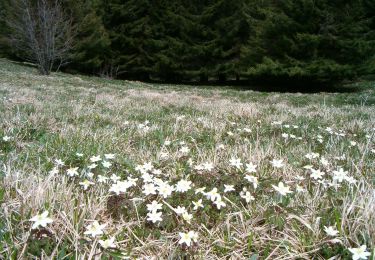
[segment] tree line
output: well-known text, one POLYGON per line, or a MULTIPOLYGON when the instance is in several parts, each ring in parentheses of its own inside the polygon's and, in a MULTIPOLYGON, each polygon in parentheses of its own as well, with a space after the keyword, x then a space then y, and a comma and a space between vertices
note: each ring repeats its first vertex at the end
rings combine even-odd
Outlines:
MULTIPOLYGON (((29 2, 35 14, 40 2, 61 8, 61 22, 70 29, 61 32, 61 41, 73 39, 69 44, 69 54, 64 55, 64 60, 49 65, 55 69, 59 66, 67 71, 98 75, 122 79, 153 80, 168 82, 206 82, 213 81, 226 82, 230 80, 246 80, 262 82, 333 83, 375 72, 375 1, 369 0, 177 0, 60 0, 0 0, 0 54, 12 58, 25 59, 30 56, 26 54, 25 47, 18 49, 12 40, 17 33, 17 28, 12 27, 22 15, 17 12, 16 3, 29 2)), ((42 26, 36 25, 34 30, 39 31, 42 26)), ((35 42, 44 37, 36 37, 35 42)))

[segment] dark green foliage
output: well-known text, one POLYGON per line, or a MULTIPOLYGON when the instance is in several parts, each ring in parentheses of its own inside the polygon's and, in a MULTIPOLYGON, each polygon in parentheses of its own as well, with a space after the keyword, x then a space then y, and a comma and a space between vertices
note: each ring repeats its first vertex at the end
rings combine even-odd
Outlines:
MULTIPOLYGON (((269 0, 239 0, 235 1, 219 0, 97 0, 69 0, 64 2, 67 11, 72 14, 77 30, 76 42, 68 69, 120 78, 147 80, 158 80, 167 82, 247 80, 274 83, 284 82, 301 84, 312 83, 335 83, 347 79, 353 79, 363 74, 375 74, 375 2, 370 0, 285 0, 281 1, 269 0)), ((9 52, 1 36, 7 32, 0 20, 0 55, 9 52)))
POLYGON ((330 82, 357 76, 359 66, 368 55, 371 43, 363 36, 369 31, 368 22, 365 16, 363 7, 359 1, 293 0, 272 2, 260 11, 263 17, 257 21, 257 35, 250 40, 248 54, 248 67, 245 73, 250 77, 265 79, 289 79, 303 81, 330 82))

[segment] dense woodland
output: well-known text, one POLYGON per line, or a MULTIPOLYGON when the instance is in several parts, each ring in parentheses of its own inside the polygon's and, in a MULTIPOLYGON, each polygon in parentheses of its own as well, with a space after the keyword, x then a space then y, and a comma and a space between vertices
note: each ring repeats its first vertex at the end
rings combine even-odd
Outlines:
MULTIPOLYGON (((122 79, 153 80, 168 82, 202 82, 215 81, 219 82, 247 80, 265 82, 299 82, 334 83, 355 78, 375 72, 375 1, 369 0, 182 0, 63 0, 64 12, 71 17, 76 31, 74 44, 68 63, 61 68, 65 71, 99 75, 122 79)), ((0 0, 2 21, 0 25, 0 55, 15 59, 22 59, 23 55, 9 44, 8 37, 11 32, 4 21, 12 12, 12 0, 0 0)))

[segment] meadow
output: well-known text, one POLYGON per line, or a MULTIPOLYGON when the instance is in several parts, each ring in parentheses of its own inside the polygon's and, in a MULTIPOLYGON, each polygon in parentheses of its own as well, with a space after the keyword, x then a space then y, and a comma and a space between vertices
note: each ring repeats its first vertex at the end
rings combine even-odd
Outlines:
POLYGON ((351 84, 357 91, 350 93, 292 93, 260 92, 229 87, 204 87, 152 84, 133 81, 120 81, 58 73, 41 77, 34 68, 0 59, 0 258, 7 259, 281 259, 375 259, 375 82, 367 81, 351 84))

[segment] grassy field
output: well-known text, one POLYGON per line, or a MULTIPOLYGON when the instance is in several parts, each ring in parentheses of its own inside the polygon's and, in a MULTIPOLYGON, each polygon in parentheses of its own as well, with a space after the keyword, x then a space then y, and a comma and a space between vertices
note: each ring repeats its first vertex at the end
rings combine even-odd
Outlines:
POLYGON ((57 73, 47 77, 38 75, 35 69, 0 59, 0 202, 0 258, 9 259, 118 259, 122 258, 157 259, 359 259, 374 259, 375 231, 375 82, 362 82, 355 85, 358 91, 354 93, 267 93, 229 88, 147 84, 139 82, 116 81, 57 73))

